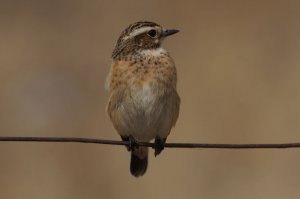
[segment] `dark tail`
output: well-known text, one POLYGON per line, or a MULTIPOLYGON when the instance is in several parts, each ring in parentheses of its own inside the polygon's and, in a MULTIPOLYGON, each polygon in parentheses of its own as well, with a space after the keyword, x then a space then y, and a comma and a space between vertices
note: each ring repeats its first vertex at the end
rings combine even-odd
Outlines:
POLYGON ((133 176, 138 177, 144 175, 145 171, 146 173, 148 162, 148 147, 140 147, 131 152, 131 156, 130 171, 133 176))

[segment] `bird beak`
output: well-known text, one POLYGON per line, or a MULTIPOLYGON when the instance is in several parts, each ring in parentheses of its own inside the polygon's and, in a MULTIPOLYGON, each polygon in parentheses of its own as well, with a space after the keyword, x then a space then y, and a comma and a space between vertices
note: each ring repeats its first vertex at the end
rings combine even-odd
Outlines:
POLYGON ((174 34, 179 32, 179 30, 173 29, 166 29, 165 31, 164 29, 163 36, 165 36, 166 37, 174 34))

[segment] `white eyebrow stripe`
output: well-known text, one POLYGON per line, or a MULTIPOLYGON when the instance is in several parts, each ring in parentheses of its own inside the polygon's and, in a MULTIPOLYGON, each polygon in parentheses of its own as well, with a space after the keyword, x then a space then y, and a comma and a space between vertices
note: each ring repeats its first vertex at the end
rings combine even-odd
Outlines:
POLYGON ((152 27, 144 27, 137 29, 132 32, 127 36, 124 37, 123 40, 127 40, 128 39, 136 36, 144 32, 146 32, 154 28, 152 27))

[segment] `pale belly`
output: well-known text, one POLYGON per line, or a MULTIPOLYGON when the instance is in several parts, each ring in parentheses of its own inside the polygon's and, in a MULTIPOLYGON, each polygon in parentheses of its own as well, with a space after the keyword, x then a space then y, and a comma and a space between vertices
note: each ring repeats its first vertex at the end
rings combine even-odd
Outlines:
POLYGON ((171 96, 166 94, 161 89, 165 88, 152 87, 146 84, 142 87, 132 87, 130 91, 124 98, 120 104, 117 112, 118 112, 121 121, 118 128, 119 134, 126 136, 132 135, 136 139, 139 141, 148 141, 156 137, 165 138, 167 137, 172 127, 172 104, 174 103, 171 96))

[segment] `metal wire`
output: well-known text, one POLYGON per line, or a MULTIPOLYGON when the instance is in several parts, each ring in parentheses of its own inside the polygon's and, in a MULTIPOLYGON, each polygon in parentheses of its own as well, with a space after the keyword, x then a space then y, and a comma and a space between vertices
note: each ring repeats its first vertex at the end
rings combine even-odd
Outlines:
MULTIPOLYGON (((300 143, 285 143, 263 144, 226 144, 206 143, 165 143, 165 147, 170 148, 208 148, 231 149, 272 149, 293 148, 300 148, 300 143)), ((107 140, 87 138, 65 137, 18 137, 4 136, 0 136, 0 142, 61 142, 80 143, 95 144, 118 145, 124 145, 129 146, 129 142, 123 141, 107 140)), ((150 147, 154 148, 155 144, 153 143, 141 142, 136 143, 140 146, 150 147)))

